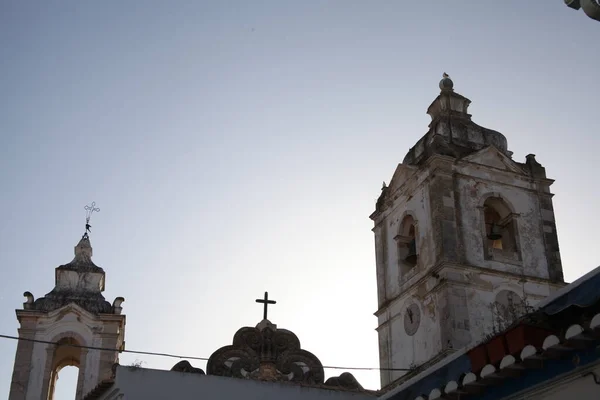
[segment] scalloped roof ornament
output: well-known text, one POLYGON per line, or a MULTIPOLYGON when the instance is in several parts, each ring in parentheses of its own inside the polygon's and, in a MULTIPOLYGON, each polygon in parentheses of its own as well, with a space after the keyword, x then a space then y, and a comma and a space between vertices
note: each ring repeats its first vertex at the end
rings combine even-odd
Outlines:
POLYGON ((214 375, 264 381, 289 382, 302 383, 312 385, 322 385, 351 390, 364 390, 351 373, 344 373, 337 377, 330 378, 325 382, 323 365, 317 357, 309 351, 302 349, 298 337, 291 331, 279 328, 269 320, 264 319, 254 327, 244 327, 238 330, 234 336, 232 345, 225 346, 215 351, 209 358, 206 369, 208 375, 214 375))

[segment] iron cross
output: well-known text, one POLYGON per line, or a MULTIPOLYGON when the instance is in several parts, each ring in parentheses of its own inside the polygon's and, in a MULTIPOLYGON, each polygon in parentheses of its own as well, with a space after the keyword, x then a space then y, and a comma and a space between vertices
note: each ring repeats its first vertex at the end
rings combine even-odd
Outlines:
POLYGON ((91 225, 89 224, 91 216, 93 212, 99 212, 100 208, 95 207, 97 203, 93 202, 92 201, 91 205, 87 205, 83 208, 86 210, 86 221, 84 237, 87 237, 89 231, 90 232, 91 232, 90 227, 91 229, 91 225))
POLYGON ((264 299, 256 299, 256 302, 264 304, 264 306, 263 319, 267 320, 267 314, 268 304, 276 304, 276 301, 268 299, 268 292, 265 292, 264 297, 264 299))

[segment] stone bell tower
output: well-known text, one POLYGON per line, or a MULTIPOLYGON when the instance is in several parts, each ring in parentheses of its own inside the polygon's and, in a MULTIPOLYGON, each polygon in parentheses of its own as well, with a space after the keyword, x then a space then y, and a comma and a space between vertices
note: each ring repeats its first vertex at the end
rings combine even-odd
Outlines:
MULTIPOLYGON (((432 118, 428 131, 407 153, 402 163, 398 165, 388 186, 384 185, 371 218, 374 222, 378 295, 378 326, 381 368, 407 368, 425 366, 443 358, 454 351, 479 341, 493 328, 498 316, 494 314, 494 307, 502 305, 504 314, 510 305, 518 303, 521 309, 538 301, 564 285, 550 186, 554 182, 547 178, 544 167, 530 153, 523 163, 513 161, 504 134, 476 125, 467 112, 470 100, 455 92, 452 80, 445 74, 440 83, 441 92, 426 111, 432 118)), ((382 388, 398 381, 405 372, 383 371, 381 377, 382 388)))
POLYGON ((34 296, 29 292, 23 293, 27 299, 22 308, 15 311, 20 324, 19 337, 10 391, 9 400, 52 400, 58 372, 65 366, 75 366, 79 368, 76 396, 76 400, 79 400, 103 380, 111 377, 113 365, 118 361, 118 354, 124 347, 125 315, 121 314, 121 303, 125 300, 118 296, 112 305, 101 295, 105 288, 105 271, 92 262, 92 249, 87 232, 75 247, 75 257, 71 262, 56 268, 54 289, 43 297, 34 300, 34 296), (85 347, 95 347, 112 350, 94 350, 85 347))

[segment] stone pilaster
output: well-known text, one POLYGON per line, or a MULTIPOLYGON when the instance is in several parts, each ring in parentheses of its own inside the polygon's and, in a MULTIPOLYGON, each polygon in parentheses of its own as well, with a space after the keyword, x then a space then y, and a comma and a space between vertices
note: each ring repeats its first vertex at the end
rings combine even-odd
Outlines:
POLYGON ((545 249, 548 266, 549 279, 553 282, 563 282, 564 280, 557 233, 554 210, 553 208, 552 195, 549 193, 539 193, 538 195, 540 199, 540 210, 542 222, 543 236, 545 244, 545 249))
POLYGON ((386 284, 387 280, 388 257, 387 244, 387 227, 385 223, 380 223, 374 230, 376 239, 375 242, 376 267, 377 281, 378 305, 379 308, 388 300, 386 284))
POLYGON ((76 393, 76 400, 82 399, 85 394, 84 392, 84 388, 86 369, 89 367, 87 362, 89 350, 87 349, 81 349, 80 355, 81 363, 80 362, 78 377, 76 393))
POLYGON ((455 190, 454 177, 452 171, 452 161, 441 157, 434 157, 429 164, 430 172, 429 192, 432 230, 436 257, 435 265, 442 261, 459 262, 464 259, 464 255, 462 241, 462 233, 460 229, 457 213, 459 209, 455 204, 459 201, 458 194, 455 190))
POLYGON ((12 400, 26 400, 28 384, 30 376, 34 344, 35 344, 31 339, 35 339, 35 330, 26 328, 19 328, 19 338, 30 340, 18 340, 17 348, 11 384, 9 398, 12 400))
POLYGON ((388 370, 392 367, 390 357, 390 330, 391 326, 389 322, 384 325, 378 328, 379 342, 379 352, 380 368, 382 368, 380 374, 381 386, 382 388, 388 385, 392 380, 392 371, 388 370))
POLYGON ((54 368, 54 357, 56 346, 54 345, 47 345, 45 354, 46 354, 44 365, 41 394, 44 399, 49 398, 49 393, 53 393, 55 385, 57 378, 57 373, 54 368))

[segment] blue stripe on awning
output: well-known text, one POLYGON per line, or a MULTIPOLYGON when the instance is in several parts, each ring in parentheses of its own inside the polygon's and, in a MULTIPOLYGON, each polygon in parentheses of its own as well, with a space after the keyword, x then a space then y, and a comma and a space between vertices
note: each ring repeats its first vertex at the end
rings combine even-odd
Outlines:
POLYGON ((542 307, 541 310, 547 314, 552 315, 572 306, 587 307, 594 304, 600 300, 600 274, 596 274, 576 287, 542 307))
POLYGON ((453 380, 459 382, 461 377, 463 374, 471 371, 471 363, 467 354, 464 354, 456 359, 441 367, 427 376, 403 390, 389 397, 388 400, 413 400, 421 394, 429 394, 434 388, 443 388, 448 382, 453 380))

